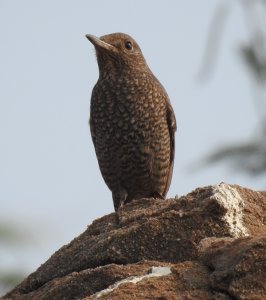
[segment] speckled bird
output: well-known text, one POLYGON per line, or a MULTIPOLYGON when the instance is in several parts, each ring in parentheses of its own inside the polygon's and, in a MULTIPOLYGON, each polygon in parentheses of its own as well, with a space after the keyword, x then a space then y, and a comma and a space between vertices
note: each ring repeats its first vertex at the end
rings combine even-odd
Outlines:
POLYGON ((147 64, 139 46, 133 38, 126 34, 120 33, 113 33, 98 38, 90 34, 86 36, 95 47, 99 71, 99 78, 92 92, 90 114, 90 129, 100 169, 105 182, 111 191, 115 210, 134 199, 153 197, 159 197, 164 199, 168 191, 171 181, 174 161, 176 124, 174 112, 167 94, 164 88, 153 74, 147 64))

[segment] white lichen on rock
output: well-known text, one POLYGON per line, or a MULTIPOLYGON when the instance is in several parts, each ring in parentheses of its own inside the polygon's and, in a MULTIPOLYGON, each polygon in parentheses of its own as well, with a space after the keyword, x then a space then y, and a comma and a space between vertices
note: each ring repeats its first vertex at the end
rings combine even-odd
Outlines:
POLYGON ((155 277, 165 276, 171 274, 171 270, 170 267, 164 267, 152 267, 151 272, 151 273, 145 275, 139 276, 132 276, 122 280, 112 285, 107 288, 92 295, 93 298, 99 298, 108 294, 119 287, 121 285, 127 283, 133 283, 135 284, 144 279, 155 277))
POLYGON ((229 231, 232 237, 238 237, 249 236, 248 231, 243 222, 243 217, 244 201, 236 189, 229 185, 224 183, 221 183, 213 186, 213 194, 210 198, 215 200, 222 206, 226 209, 226 213, 223 217, 223 219, 227 224, 229 228, 229 231))

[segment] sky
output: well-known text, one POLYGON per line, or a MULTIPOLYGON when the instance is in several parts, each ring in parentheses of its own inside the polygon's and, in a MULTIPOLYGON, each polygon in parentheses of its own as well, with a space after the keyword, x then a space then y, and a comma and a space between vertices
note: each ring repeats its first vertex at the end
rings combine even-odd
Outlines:
POLYGON ((262 189, 263 179, 253 179, 238 173, 222 164, 194 172, 188 171, 207 154, 223 145, 247 140, 253 135, 257 125, 257 116, 252 103, 250 80, 238 53, 239 48, 248 38, 243 20, 243 13, 238 5, 232 3, 221 40, 216 68, 209 80, 203 83, 198 78, 208 34, 217 7, 227 1, 219 0, 185 1, 163 0, 153 1, 91 0, 68 1, 0 0, 0 31, 1 37, 0 62, 0 223, 16 227, 21 240, 18 245, 3 244, 0 248, 0 270, 15 270, 19 265, 27 273, 32 272, 56 250, 84 231, 93 220, 113 211, 112 197, 101 176, 91 138, 88 123, 91 91, 99 76, 94 48, 84 36, 88 33, 99 36, 114 32, 126 32, 136 39, 152 71, 166 88, 176 115, 177 122, 175 167, 169 197, 186 194, 198 187, 223 182, 236 184, 255 189, 262 189))

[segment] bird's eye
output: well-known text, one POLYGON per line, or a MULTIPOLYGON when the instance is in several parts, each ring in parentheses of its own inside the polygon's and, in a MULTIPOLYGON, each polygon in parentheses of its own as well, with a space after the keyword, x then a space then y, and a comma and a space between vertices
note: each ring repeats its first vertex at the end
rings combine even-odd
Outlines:
POLYGON ((129 41, 128 40, 125 44, 125 48, 128 50, 132 50, 133 47, 131 42, 129 41))

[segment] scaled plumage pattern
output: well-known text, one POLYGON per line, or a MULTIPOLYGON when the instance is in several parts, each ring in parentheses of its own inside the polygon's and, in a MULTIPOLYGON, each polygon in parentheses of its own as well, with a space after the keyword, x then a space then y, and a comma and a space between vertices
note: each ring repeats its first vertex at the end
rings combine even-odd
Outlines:
POLYGON ((167 94, 165 90, 149 68, 136 41, 128 35, 121 33, 114 33, 98 38, 92 35, 85 35, 95 47, 99 71, 99 78, 93 89, 91 99, 90 124, 91 133, 100 169, 103 177, 112 194, 115 210, 134 199, 138 199, 146 197, 158 197, 165 198, 171 182, 174 160, 176 123, 174 113, 167 94))

